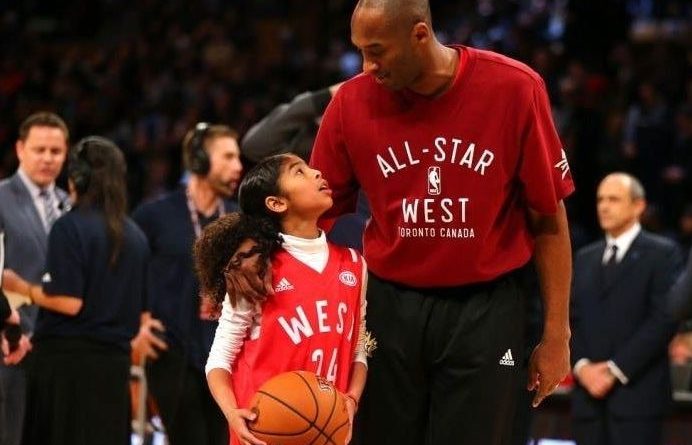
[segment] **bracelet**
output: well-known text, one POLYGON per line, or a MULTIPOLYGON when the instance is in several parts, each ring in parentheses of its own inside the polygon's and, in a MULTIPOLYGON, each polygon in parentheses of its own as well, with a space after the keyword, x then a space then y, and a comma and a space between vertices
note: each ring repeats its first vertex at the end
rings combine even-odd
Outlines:
POLYGON ((350 394, 344 394, 344 397, 351 400, 354 404, 357 412, 359 405, 359 404, 358 400, 353 396, 350 394))

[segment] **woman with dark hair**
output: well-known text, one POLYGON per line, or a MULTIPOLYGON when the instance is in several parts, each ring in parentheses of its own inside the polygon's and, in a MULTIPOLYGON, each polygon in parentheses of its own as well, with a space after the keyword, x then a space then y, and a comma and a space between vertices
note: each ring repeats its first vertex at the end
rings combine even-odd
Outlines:
POLYGON ((5 277, 7 286, 30 297, 40 308, 33 341, 34 349, 29 365, 27 407, 24 443, 62 445, 112 444, 124 445, 130 442, 129 394, 128 390, 130 341, 138 330, 144 295, 144 280, 148 251, 145 237, 135 223, 126 216, 127 205, 125 180, 126 166, 122 153, 115 144, 104 138, 92 136, 79 141, 70 153, 68 180, 74 208, 56 221, 49 234, 46 270, 41 286, 27 282, 17 276, 5 277))

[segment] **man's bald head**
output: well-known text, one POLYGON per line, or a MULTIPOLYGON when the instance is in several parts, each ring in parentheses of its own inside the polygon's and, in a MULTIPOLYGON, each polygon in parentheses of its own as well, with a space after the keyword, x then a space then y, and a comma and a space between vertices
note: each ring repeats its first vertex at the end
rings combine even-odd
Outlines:
POLYGON ((354 13, 363 8, 379 9, 387 19, 389 24, 406 26, 407 28, 422 21, 432 27, 432 22, 430 8, 428 0, 360 0, 355 8, 354 13))
POLYGON ((374 76, 377 82, 390 89, 396 91, 414 86, 421 79, 426 67, 430 65, 431 55, 438 44, 431 26, 429 3, 425 0, 360 0, 356 6, 351 21, 351 40, 363 55, 363 72, 374 76))

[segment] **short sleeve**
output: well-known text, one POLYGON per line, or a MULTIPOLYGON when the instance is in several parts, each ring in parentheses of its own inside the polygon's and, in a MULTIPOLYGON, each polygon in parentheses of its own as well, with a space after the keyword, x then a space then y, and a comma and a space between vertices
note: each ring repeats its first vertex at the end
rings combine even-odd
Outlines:
POLYGON ((78 233, 78 229, 72 218, 65 216, 57 220, 50 231, 48 239, 48 247, 46 263, 46 272, 42 279, 44 293, 51 295, 64 295, 82 299, 84 294, 86 260, 83 253, 84 250, 78 233))
POLYGON ((540 213, 549 214, 556 213, 558 206, 558 202, 573 192, 574 186, 566 153, 555 128, 550 109, 547 93, 543 82, 539 81, 535 84, 532 103, 525 123, 521 147, 521 162, 519 170, 519 177, 523 186, 525 197, 529 207, 540 213))

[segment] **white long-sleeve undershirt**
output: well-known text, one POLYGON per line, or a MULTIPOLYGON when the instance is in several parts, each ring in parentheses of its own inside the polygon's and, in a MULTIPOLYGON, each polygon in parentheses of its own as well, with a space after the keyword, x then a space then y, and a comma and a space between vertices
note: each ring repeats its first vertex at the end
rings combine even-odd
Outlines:
MULTIPOLYGON (((239 299, 235 308, 231 306, 229 298, 227 294, 222 305, 222 310, 215 336, 208 358, 205 369, 207 374, 213 369, 219 368, 231 372, 237 356, 251 329, 259 326, 261 319, 261 305, 251 303, 244 299, 239 299)), ((282 247, 295 258, 320 273, 324 270, 328 261, 329 250, 324 232, 317 238, 313 239, 300 238, 285 234, 281 234, 283 240, 282 247)), ((367 268, 363 259, 360 318, 361 318, 358 340, 355 351, 354 362, 360 362, 367 366, 367 358, 365 350, 365 317, 367 303, 365 297, 367 285, 367 268)))

